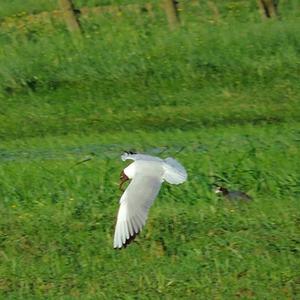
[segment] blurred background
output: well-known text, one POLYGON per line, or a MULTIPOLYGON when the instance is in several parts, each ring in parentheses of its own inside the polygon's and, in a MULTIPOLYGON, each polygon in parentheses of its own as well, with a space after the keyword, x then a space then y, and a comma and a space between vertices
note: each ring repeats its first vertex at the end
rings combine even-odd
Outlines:
POLYGON ((300 84, 300 2, 296 0, 73 0, 1 0, 0 9, 0 296, 6 299, 297 299, 300 293, 300 184, 299 144, 300 140, 300 84), (173 156, 187 168, 190 180, 181 186, 164 185, 150 213, 146 227, 136 242, 123 251, 113 251, 112 239, 120 194, 118 189, 119 173, 126 165, 119 159, 123 150, 132 150, 162 157, 173 156), (255 199, 249 204, 227 201, 213 194, 214 183, 246 192, 255 199))

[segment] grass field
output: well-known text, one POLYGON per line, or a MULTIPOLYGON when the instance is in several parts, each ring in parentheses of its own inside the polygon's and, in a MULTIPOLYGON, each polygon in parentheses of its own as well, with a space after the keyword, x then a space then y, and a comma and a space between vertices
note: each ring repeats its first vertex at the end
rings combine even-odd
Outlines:
MULTIPOLYGON (((18 28, 19 17, 14 17, 0 29, 0 293, 1 299, 300 299, 300 114, 299 101, 300 51, 299 2, 281 1, 281 20, 261 22, 255 6, 246 1, 216 1, 220 12, 218 19, 210 13, 207 4, 202 3, 199 10, 187 6, 182 12, 183 27, 170 33, 162 13, 158 10, 155 17, 126 15, 117 16, 105 15, 83 19, 84 36, 81 40, 72 39, 61 23, 25 23, 18 28), (146 227, 134 243, 122 251, 113 251, 112 242, 120 192, 118 188, 119 173, 127 165, 119 159, 123 150, 134 150, 164 157, 173 156, 186 167, 189 177, 187 182, 178 186, 164 185, 150 212, 146 227), (247 192, 255 199, 250 203, 232 203, 216 197, 212 190, 215 183, 247 192), (92 158, 85 163, 76 164, 87 158, 92 158)), ((12 6, 7 0, 0 4, 2 17, 23 12, 32 12, 32 4, 16 0, 12 6)), ((36 10, 51 9, 56 2, 41 2, 36 10)), ((77 2, 81 5, 107 4, 95 1, 77 2)))

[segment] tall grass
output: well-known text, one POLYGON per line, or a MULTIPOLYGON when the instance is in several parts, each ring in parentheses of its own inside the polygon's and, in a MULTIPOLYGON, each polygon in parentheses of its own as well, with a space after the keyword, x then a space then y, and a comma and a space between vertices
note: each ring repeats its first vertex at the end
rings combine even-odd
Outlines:
POLYGON ((283 120, 287 118, 298 119, 299 105, 299 41, 299 28, 293 21, 265 23, 238 23, 233 20, 231 24, 213 25, 208 24, 204 27, 185 26, 176 32, 170 33, 165 26, 158 26, 155 22, 136 28, 131 19, 123 18, 111 27, 107 17, 94 20, 96 28, 90 30, 82 43, 76 43, 64 32, 59 30, 50 36, 42 36, 32 40, 26 40, 4 44, 1 51, 0 87, 2 90, 1 101, 6 103, 1 119, 0 135, 4 138, 72 132, 102 131, 114 128, 118 129, 162 127, 189 127, 222 122, 229 123, 251 121, 283 120), (182 118, 176 118, 179 110, 182 114, 182 118), (15 123, 9 122, 13 118, 15 123))

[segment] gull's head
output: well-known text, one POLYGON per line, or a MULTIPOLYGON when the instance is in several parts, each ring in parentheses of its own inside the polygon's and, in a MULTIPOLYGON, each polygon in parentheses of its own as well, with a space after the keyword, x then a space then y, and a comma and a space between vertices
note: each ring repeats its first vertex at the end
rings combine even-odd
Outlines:
POLYGON ((216 194, 224 194, 228 193, 228 190, 227 189, 223 187, 217 186, 214 191, 215 191, 216 194))
POLYGON ((137 154, 136 152, 132 151, 124 151, 122 155, 121 154, 121 159, 124 161, 130 157, 131 156, 137 154))
POLYGON ((221 187, 216 187, 214 191, 216 194, 222 193, 221 192, 221 187))

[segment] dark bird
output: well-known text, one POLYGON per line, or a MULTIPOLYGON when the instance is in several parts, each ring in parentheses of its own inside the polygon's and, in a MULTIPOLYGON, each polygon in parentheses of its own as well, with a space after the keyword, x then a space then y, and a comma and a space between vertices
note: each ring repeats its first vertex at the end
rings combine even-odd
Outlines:
POLYGON ((241 200, 248 201, 252 200, 252 197, 251 197, 245 193, 241 191, 237 191, 233 190, 231 191, 224 187, 222 187, 218 186, 215 190, 216 195, 217 194, 220 194, 226 198, 230 200, 241 200))

